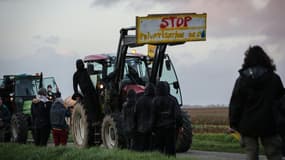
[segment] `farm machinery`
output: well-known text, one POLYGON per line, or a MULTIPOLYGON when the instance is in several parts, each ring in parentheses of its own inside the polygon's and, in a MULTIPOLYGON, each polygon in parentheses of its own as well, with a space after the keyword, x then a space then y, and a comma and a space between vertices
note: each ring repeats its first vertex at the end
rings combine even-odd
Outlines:
MULTIPOLYGON (((137 27, 123 28, 120 31, 120 37, 116 56, 112 56, 107 54, 88 55, 83 59, 92 82, 94 87, 97 91, 97 99, 100 105, 95 107, 101 107, 103 111, 101 120, 92 124, 87 120, 89 115, 83 100, 78 102, 74 106, 72 117, 72 131, 74 142, 78 147, 88 147, 94 145, 99 145, 103 144, 106 148, 112 148, 116 147, 125 148, 125 134, 123 126, 121 111, 123 102, 126 100, 126 94, 131 88, 136 92, 138 96, 144 92, 144 87, 147 83, 151 83, 155 84, 159 81, 167 81, 170 86, 170 92, 177 100, 182 107, 182 97, 179 82, 173 65, 166 51, 167 46, 183 44, 190 39, 179 39, 175 41, 172 36, 176 36, 177 32, 173 33, 160 32, 158 33, 141 33, 140 30, 145 31, 142 27, 147 26, 152 29, 150 25, 142 24, 145 22, 143 18, 155 20, 162 20, 159 28, 167 29, 168 22, 175 21, 173 18, 169 21, 164 17, 171 17, 176 16, 178 20, 182 17, 189 17, 183 19, 189 21, 193 17, 195 24, 197 20, 204 21, 197 24, 205 23, 205 14, 197 16, 196 14, 192 15, 152 15, 149 17, 137 18, 137 27), (128 50, 146 45, 150 44, 155 47, 155 51, 154 56, 149 56, 141 54, 130 54, 128 50), (168 36, 167 40, 162 39, 168 36), (148 39, 151 41, 144 41, 148 39)), ((179 133, 176 146, 177 152, 185 152, 191 147, 192 141, 192 130, 190 118, 186 112, 182 111, 183 121, 183 130, 179 133)), ((203 27, 196 36, 201 39, 195 39, 192 32, 187 34, 192 40, 205 40, 205 31, 203 27)), ((184 22, 184 26, 176 26, 187 28, 188 22, 184 22)))
POLYGON ((2 128, 5 129, 5 141, 8 141, 20 143, 26 143, 28 136, 28 131, 32 130, 31 111, 32 99, 36 97, 38 90, 42 87, 46 88, 48 84, 52 86, 55 93, 56 83, 54 77, 49 77, 43 78, 42 73, 40 74, 37 73, 33 75, 22 74, 16 75, 4 75, 1 81, 0 86, 0 95, 3 99, 3 103, 7 106, 11 114, 11 119, 10 124, 8 128, 2 128))

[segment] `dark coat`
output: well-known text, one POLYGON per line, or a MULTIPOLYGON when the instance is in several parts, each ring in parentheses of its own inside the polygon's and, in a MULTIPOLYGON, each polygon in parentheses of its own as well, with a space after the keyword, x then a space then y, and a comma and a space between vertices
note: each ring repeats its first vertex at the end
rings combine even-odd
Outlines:
POLYGON ((136 93, 132 90, 128 92, 127 99, 125 103, 123 105, 122 112, 123 116, 124 126, 126 132, 129 133, 134 131, 136 126, 135 125, 135 111, 136 97, 136 93))
POLYGON ((177 106, 177 101, 175 101, 173 97, 170 96, 169 90, 165 82, 160 82, 157 84, 156 91, 156 96, 153 100, 154 116, 154 127, 157 128, 176 128, 176 120, 177 116, 176 114, 177 106))
POLYGON ((7 107, 3 104, 0 106, 0 119, 2 122, 3 123, 2 126, 0 124, 0 128, 5 126, 9 124, 10 123, 11 115, 7 107))
POLYGON ((80 93, 78 91, 78 84, 79 86, 81 91, 84 96, 92 95, 96 94, 96 90, 95 89, 88 73, 86 69, 84 68, 78 68, 76 72, 74 73, 73 78, 73 85, 74 93, 76 94, 80 93))
POLYGON ((230 102, 229 114, 230 122, 230 127, 239 131, 242 135, 251 136, 271 136, 277 133, 276 127, 272 110, 277 99, 281 97, 283 93, 283 85, 279 76, 274 72, 262 67, 251 67, 253 68, 243 69, 239 71, 240 75, 236 81, 235 85, 230 102))
POLYGON ((50 117, 51 127, 53 128, 62 129, 66 129, 68 127, 65 119, 66 117, 70 117, 70 111, 64 107, 63 102, 61 99, 57 98, 53 104, 50 110, 50 117))
POLYGON ((153 85, 149 84, 145 89, 144 94, 137 100, 135 112, 135 118, 137 126, 137 131, 141 133, 143 133, 150 132, 153 126, 153 106, 152 101, 155 95, 155 90, 153 85))
POLYGON ((50 127, 50 110, 52 103, 51 101, 47 101, 47 97, 46 100, 40 99, 33 99, 31 109, 32 118, 33 122, 34 128, 39 128, 50 127))

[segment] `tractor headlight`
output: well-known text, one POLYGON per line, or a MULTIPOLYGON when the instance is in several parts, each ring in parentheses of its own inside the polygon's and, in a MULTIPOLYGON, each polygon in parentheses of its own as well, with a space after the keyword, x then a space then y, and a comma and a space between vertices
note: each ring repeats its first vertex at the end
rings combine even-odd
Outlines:
POLYGON ((99 87, 100 89, 104 89, 104 85, 102 84, 100 84, 99 87))
POLYGON ((10 97, 10 101, 13 102, 14 98, 12 97, 10 97))

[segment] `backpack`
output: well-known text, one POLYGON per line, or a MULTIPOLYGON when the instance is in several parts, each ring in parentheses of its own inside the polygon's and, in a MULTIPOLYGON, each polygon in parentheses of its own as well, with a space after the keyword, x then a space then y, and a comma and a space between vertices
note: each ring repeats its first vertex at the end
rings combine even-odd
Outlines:
POLYGON ((285 134, 285 95, 283 95, 276 103, 276 104, 273 108, 273 112, 276 124, 277 129, 279 133, 279 134, 284 136, 285 134))
POLYGON ((50 110, 50 117, 51 125, 54 129, 55 128, 63 129, 67 127, 65 118, 66 116, 66 112, 68 111, 64 108, 63 104, 59 103, 60 102, 55 102, 52 106, 50 110))

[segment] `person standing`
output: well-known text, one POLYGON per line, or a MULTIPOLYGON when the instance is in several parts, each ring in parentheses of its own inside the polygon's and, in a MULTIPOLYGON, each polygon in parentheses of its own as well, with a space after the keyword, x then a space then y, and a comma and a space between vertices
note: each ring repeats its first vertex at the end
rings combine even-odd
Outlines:
POLYGON ((87 121, 91 122, 89 123, 97 122, 101 120, 101 108, 98 101, 99 101, 96 90, 94 87, 87 70, 84 66, 83 60, 79 59, 76 61, 76 65, 77 71, 74 73, 73 78, 73 86, 74 92, 73 99, 75 99, 78 97, 80 97, 80 94, 78 90, 78 85, 83 95, 84 105, 86 107, 88 115, 87 116, 87 121))
POLYGON ((153 106, 152 101, 155 95, 155 89, 153 84, 150 83, 146 85, 146 87, 144 93, 141 97, 139 97, 136 103, 135 112, 135 123, 137 127, 136 128, 136 135, 134 139, 134 149, 140 151, 147 151, 151 150, 151 145, 152 145, 151 141, 152 137, 153 117, 153 106))
POLYGON ((70 117, 71 114, 69 109, 67 109, 64 107, 64 103, 60 93, 57 93, 56 96, 55 102, 52 104, 50 112, 50 117, 52 132, 54 142, 55 146, 61 145, 65 145, 67 144, 68 132, 68 126, 66 122, 66 117, 70 117))
POLYGON ((47 96, 47 92, 45 88, 40 88, 42 89, 39 89, 37 98, 33 99, 32 102, 31 111, 34 130, 34 135, 35 145, 40 146, 46 146, 49 138, 51 128, 50 121, 50 110, 52 103, 52 102, 48 100, 47 96))
POLYGON ((176 122, 177 114, 176 116, 177 105, 177 101, 175 101, 173 97, 170 96, 168 84, 167 82, 158 82, 158 83, 155 90, 156 94, 155 98, 153 99, 154 117, 154 129, 156 140, 156 146, 160 152, 165 154, 169 156, 175 156, 176 154, 176 122))
POLYGON ((11 115, 7 107, 3 103, 1 96, 0 99, 0 142, 4 142, 9 140, 7 138, 9 134, 11 115))
POLYGON ((135 113, 136 96, 136 92, 132 89, 127 92, 127 98, 123 105, 122 111, 122 115, 123 119, 124 129, 126 133, 126 138, 127 148, 129 149, 133 149, 133 143, 135 132, 135 117, 134 119, 135 113))
POLYGON ((260 46, 252 46, 247 49, 242 67, 239 71, 239 76, 236 81, 230 101, 229 108, 230 129, 233 131, 237 131, 241 133, 242 140, 241 143, 245 150, 247 159, 252 160, 258 160, 259 148, 259 139, 264 147, 265 154, 269 160, 281 160, 282 157, 281 152, 281 139, 277 132, 277 128, 275 124, 273 109, 276 100, 280 99, 283 93, 283 85, 279 76, 275 73, 276 67, 271 59, 260 46))

